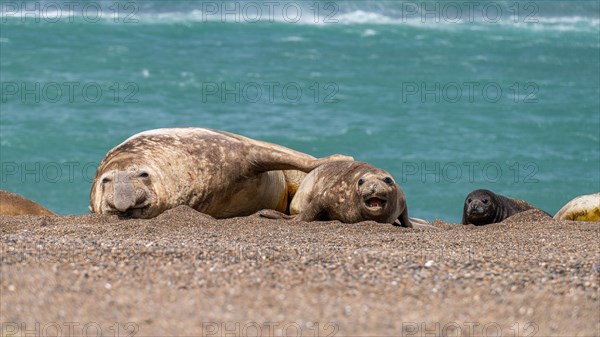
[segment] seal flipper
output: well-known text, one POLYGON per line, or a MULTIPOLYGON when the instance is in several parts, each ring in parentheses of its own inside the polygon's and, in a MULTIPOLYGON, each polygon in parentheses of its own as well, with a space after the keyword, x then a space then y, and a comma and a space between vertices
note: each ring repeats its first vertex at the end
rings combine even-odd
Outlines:
POLYGON ((296 220, 301 221, 310 222, 318 220, 328 220, 326 219, 320 219, 320 216, 323 212, 323 210, 318 207, 319 202, 315 202, 315 198, 309 202, 309 204, 297 215, 296 220))
MULTIPOLYGON (((413 228, 413 226, 408 216, 408 211, 406 207, 403 212, 400 215, 397 220, 398 221, 400 222, 400 226, 403 227, 409 228, 413 228)), ((396 223, 395 221, 394 224, 396 223)))
MULTIPOLYGON (((409 217, 413 229, 422 229, 420 230, 427 229, 438 230, 442 230, 441 228, 433 226, 427 221, 423 219, 417 218, 409 217)), ((395 225, 400 225, 396 223, 395 223, 395 225)))
POLYGON ((337 154, 318 159, 307 154, 276 144, 253 139, 224 131, 216 130, 210 130, 211 132, 220 134, 226 137, 235 139, 241 142, 247 146, 247 160, 251 163, 255 173, 263 173, 268 171, 285 170, 296 170, 308 173, 320 165, 335 161, 354 161, 353 157, 337 154))
POLYGON ((256 151, 250 153, 248 159, 254 165, 255 172, 259 173, 277 170, 297 170, 307 173, 313 170, 317 167, 321 165, 336 161, 353 161, 353 157, 337 154, 335 154, 327 157, 316 159, 308 155, 281 151, 278 149, 269 148, 266 152, 264 151, 260 152, 256 151))
POLYGON ((270 209, 264 209, 256 213, 259 217, 270 219, 275 219, 292 220, 296 218, 296 215, 288 215, 278 211, 270 209))

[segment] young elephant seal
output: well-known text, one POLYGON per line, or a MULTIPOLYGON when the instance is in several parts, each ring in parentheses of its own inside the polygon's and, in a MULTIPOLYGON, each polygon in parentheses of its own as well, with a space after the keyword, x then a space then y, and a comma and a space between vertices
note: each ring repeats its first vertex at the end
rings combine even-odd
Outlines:
POLYGON ((9 215, 13 216, 18 215, 56 215, 56 214, 35 202, 20 195, 3 190, 0 190, 0 215, 9 215))
POLYGON ((363 162, 345 161, 338 161, 325 164, 318 167, 307 175, 300 185, 290 205, 290 216, 278 216, 267 210, 260 215, 269 218, 280 218, 293 219, 301 221, 316 221, 338 220, 345 223, 355 223, 363 221, 372 220, 377 222, 393 224, 397 219, 403 227, 412 227, 407 211, 405 196, 402 190, 395 182, 388 172, 363 162))
POLYGON ((472 224, 478 226, 501 222, 505 219, 513 215, 530 209, 534 209, 535 207, 522 200, 509 198, 496 194, 491 191, 483 189, 479 189, 472 192, 466 197, 464 205, 462 221, 462 225, 472 224))
POLYGON ((600 221, 600 193, 594 193, 596 194, 583 195, 575 198, 569 202, 564 206, 555 214, 554 219, 559 220, 588 221, 600 221))
POLYGON ((133 136, 109 151, 99 166, 91 188, 90 197, 90 211, 98 213, 105 213, 138 218, 150 218, 179 205, 187 205, 203 213, 219 218, 249 215, 263 208, 285 211, 288 203, 288 184, 283 170, 296 170, 307 172, 322 164, 336 160, 350 160, 350 157, 338 155, 320 159, 277 145, 221 131, 198 128, 173 128, 146 131, 133 136))

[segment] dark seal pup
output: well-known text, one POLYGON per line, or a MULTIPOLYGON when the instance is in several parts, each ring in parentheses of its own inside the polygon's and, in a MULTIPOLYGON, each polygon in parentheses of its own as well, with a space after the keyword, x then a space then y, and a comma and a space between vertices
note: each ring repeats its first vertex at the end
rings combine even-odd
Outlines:
POLYGON ((531 209, 535 209, 535 207, 522 200, 509 198, 496 194, 491 191, 483 189, 478 189, 470 193, 465 199, 462 220, 462 225, 472 224, 478 226, 501 222, 505 219, 515 214, 531 209))

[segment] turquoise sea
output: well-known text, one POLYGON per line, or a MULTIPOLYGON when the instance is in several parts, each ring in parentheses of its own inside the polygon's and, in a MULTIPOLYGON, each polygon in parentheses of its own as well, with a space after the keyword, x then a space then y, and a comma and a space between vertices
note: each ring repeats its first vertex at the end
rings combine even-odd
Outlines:
POLYGON ((343 152, 388 170, 405 190, 411 216, 459 222, 464 198, 472 189, 487 188, 504 195, 524 199, 552 214, 574 196, 600 191, 600 6, 598 1, 436 1, 407 2, 397 1, 143 1, 38 1, 1 1, 0 13, 0 170, 0 188, 24 195, 61 214, 86 214, 89 201, 89 191, 96 167, 108 150, 133 134, 148 129, 179 126, 197 126, 221 129, 281 144, 317 156, 343 152))

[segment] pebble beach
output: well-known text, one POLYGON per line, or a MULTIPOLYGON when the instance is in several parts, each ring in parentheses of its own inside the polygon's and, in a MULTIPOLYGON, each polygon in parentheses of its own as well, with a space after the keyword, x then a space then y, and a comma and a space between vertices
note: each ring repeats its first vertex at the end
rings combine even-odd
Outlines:
POLYGON ((256 216, 217 220, 182 205, 150 220, 123 219, 105 215, 0 217, 0 274, 0 316, 4 336, 24 336, 27 330, 37 330, 39 335, 54 335, 58 326, 63 335, 95 335, 95 331, 112 336, 575 336, 597 336, 599 332, 599 224, 589 222, 556 221, 536 210, 525 211, 497 224, 478 227, 434 221, 431 229, 409 229, 371 222, 344 224, 337 222, 302 222, 264 219, 256 216))

